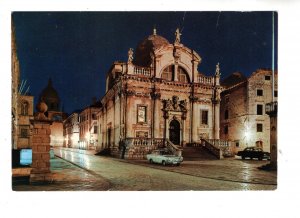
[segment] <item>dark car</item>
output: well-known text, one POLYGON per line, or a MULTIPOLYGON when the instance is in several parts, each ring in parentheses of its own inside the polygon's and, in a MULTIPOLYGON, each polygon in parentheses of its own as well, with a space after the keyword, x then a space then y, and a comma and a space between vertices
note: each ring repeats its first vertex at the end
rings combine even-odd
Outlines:
POLYGON ((237 154, 237 156, 241 156, 243 158, 241 159, 250 158, 250 159, 257 158, 259 160, 265 159, 270 160, 270 153, 268 152, 264 152, 261 148, 255 147, 248 147, 243 150, 244 151, 239 151, 237 154))

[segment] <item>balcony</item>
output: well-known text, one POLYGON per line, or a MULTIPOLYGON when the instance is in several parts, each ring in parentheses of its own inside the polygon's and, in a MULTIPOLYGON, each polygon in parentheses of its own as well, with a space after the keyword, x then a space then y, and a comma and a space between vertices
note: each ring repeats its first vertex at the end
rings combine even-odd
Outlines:
POLYGON ((278 109, 277 105, 278 105, 277 101, 275 101, 273 102, 267 103, 265 106, 265 110, 266 114, 268 114, 270 116, 277 116, 277 109, 278 111, 277 107, 278 109))

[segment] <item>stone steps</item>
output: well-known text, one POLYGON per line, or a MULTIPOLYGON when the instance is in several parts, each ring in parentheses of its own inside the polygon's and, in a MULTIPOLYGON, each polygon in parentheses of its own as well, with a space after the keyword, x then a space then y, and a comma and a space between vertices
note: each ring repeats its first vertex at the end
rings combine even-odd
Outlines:
POLYGON ((186 147, 184 148, 183 149, 182 155, 184 159, 185 160, 213 160, 218 159, 203 147, 186 147))

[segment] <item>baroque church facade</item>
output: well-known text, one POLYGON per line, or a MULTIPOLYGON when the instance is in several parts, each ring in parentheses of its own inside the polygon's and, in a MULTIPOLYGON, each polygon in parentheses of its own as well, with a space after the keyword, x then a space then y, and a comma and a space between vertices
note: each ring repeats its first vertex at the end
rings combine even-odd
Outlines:
POLYGON ((156 28, 152 34, 139 43, 134 51, 130 48, 128 52, 128 62, 114 62, 108 72, 106 80, 106 93, 101 100, 102 107, 97 117, 99 125, 98 144, 97 150, 109 148, 112 155, 125 158, 141 159, 152 150, 158 147, 169 147, 175 151, 183 151, 187 145, 200 144, 202 139, 212 140, 219 140, 220 116, 220 94, 222 90, 220 83, 220 73, 219 64, 216 64, 215 76, 207 76, 197 71, 201 61, 201 57, 193 50, 181 44, 181 34, 177 28, 175 35, 175 39, 173 43, 156 33, 156 28))

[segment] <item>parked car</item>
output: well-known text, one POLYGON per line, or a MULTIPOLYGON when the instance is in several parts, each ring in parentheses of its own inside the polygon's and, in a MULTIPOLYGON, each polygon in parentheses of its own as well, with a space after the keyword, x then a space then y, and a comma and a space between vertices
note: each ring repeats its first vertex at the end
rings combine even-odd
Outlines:
POLYGON ((148 159, 150 163, 157 163, 161 164, 165 166, 166 165, 175 165, 179 166, 183 160, 183 157, 181 156, 177 156, 170 153, 169 151, 163 149, 161 150, 153 150, 151 154, 147 154, 147 161, 148 159))
POLYGON ((259 160, 265 159, 270 160, 270 153, 268 152, 264 152, 261 148, 255 147, 248 147, 243 150, 244 151, 239 151, 237 154, 237 156, 241 156, 243 158, 241 159, 250 158, 250 159, 257 158, 259 160))

